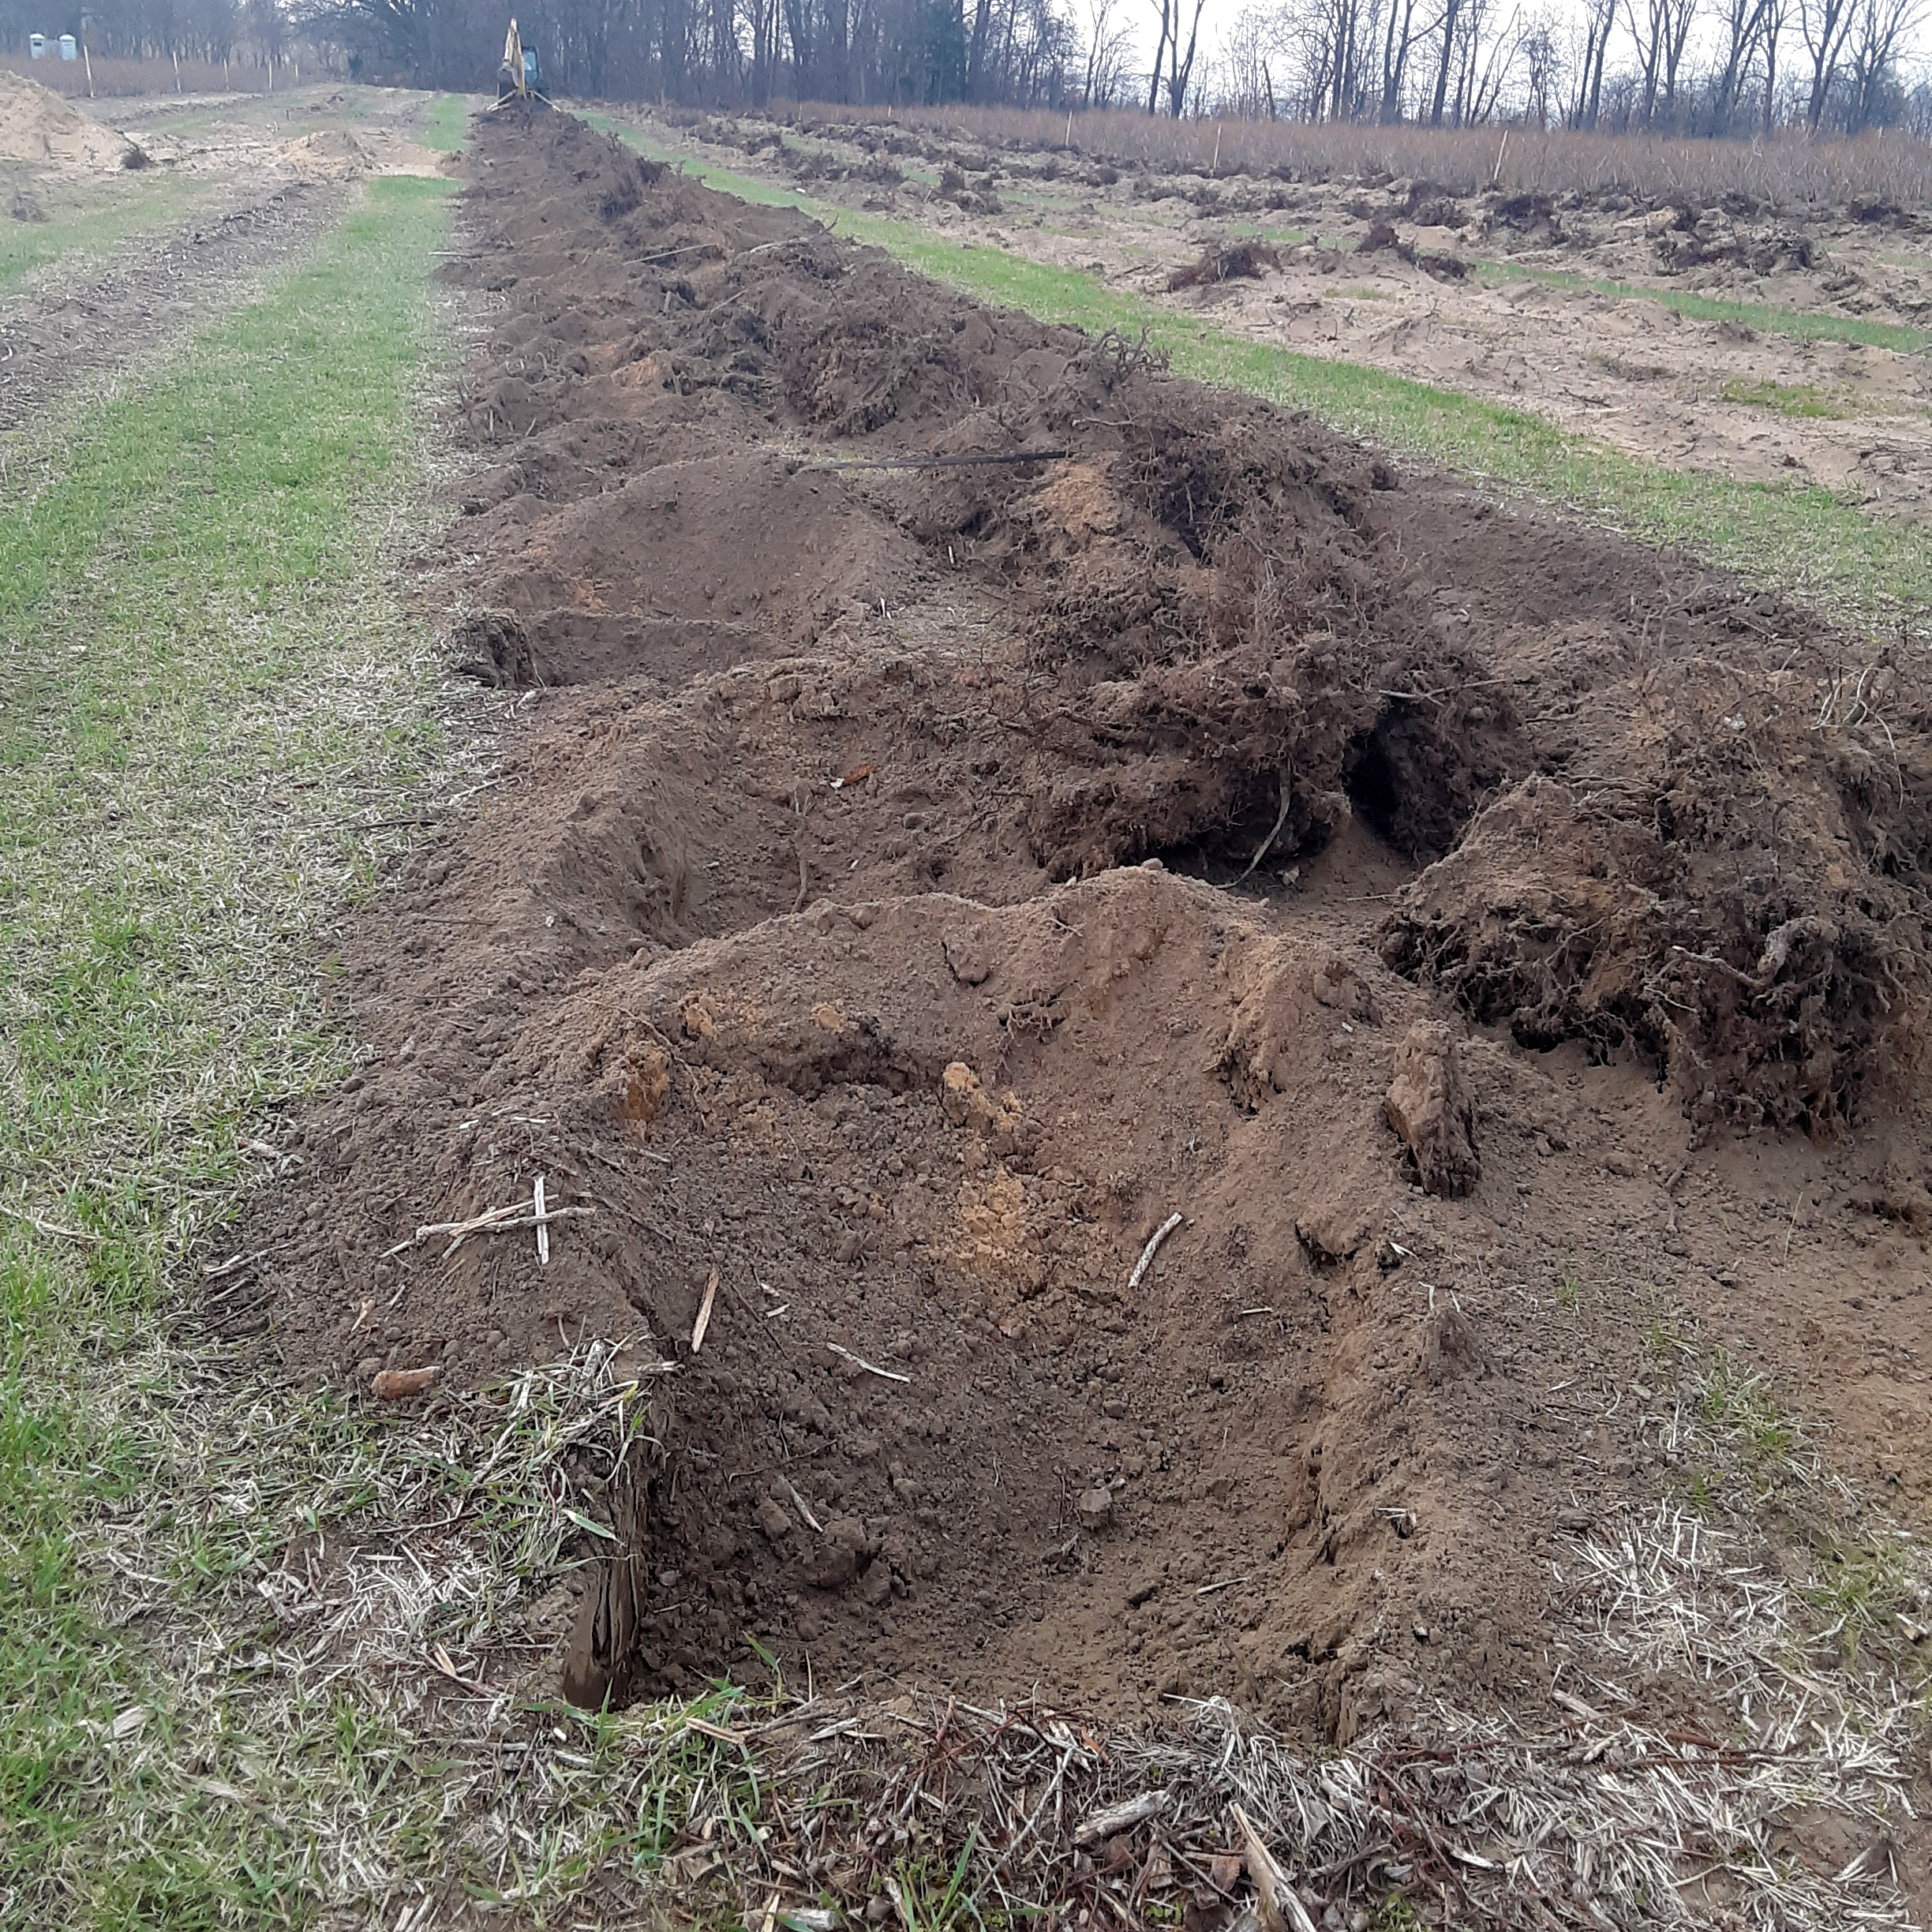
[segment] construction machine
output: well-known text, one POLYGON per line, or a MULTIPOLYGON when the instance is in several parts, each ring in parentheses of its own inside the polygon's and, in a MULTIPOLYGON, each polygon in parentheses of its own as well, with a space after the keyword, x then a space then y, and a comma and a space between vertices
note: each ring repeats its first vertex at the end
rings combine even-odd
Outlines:
POLYGON ((513 16, 510 21, 497 78, 497 107, 509 100, 519 100, 527 106, 548 107, 550 104, 541 90, 541 73, 537 51, 534 44, 525 44, 520 36, 517 21, 513 16))

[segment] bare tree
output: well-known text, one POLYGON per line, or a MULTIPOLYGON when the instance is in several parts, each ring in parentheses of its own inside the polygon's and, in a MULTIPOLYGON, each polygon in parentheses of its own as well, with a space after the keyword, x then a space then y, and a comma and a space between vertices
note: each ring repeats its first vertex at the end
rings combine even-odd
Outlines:
POLYGON ((1862 0, 1848 40, 1851 99, 1848 105, 1848 130, 1855 135, 1882 121, 1885 92, 1895 83, 1897 58, 1905 41, 1916 27, 1923 11, 1923 0, 1862 0))
POLYGON ((1401 115, 1401 96, 1409 56, 1415 36, 1413 21, 1415 0, 1391 0, 1383 59, 1382 88, 1378 118, 1384 125, 1399 121, 1401 115))
POLYGON ((1188 25, 1186 51, 1182 54, 1181 43, 1186 0, 1153 0, 1159 18, 1159 36, 1150 84, 1148 113, 1157 113, 1163 86, 1168 95, 1170 114, 1178 120, 1181 115, 1196 62, 1200 22, 1206 0, 1193 0, 1193 17, 1188 25))
POLYGON ((1712 84, 1711 110, 1714 126, 1719 133, 1728 129, 1736 111, 1749 70, 1754 62, 1764 35, 1773 0, 1720 0, 1724 9, 1720 21, 1721 59, 1712 84))
POLYGON ((1130 36, 1129 28, 1114 21, 1114 0, 1089 0, 1089 21, 1087 55, 1081 99, 1083 107, 1110 107, 1124 78, 1130 36))
POLYGON ((1791 0, 1769 0, 1762 34, 1765 70, 1762 126, 1762 137, 1768 140, 1773 133, 1776 114, 1778 53, 1788 25, 1791 0))
POLYGON ((1699 0, 1627 0, 1627 20, 1637 49, 1640 69, 1641 101, 1638 114, 1646 125, 1654 123, 1661 110, 1667 118, 1674 112, 1678 80, 1699 0))
POLYGON ((1814 133, 1819 127, 1855 16, 1855 0, 1799 0, 1800 32, 1810 63, 1811 73, 1807 108, 1807 125, 1814 133))
POLYGON ((1575 84, 1567 118, 1567 125, 1574 130, 1592 130, 1597 125, 1608 45, 1616 21, 1617 0, 1587 0, 1582 21, 1584 38, 1581 58, 1575 71, 1575 84))
POLYGON ((1547 17, 1525 27, 1518 45, 1525 69, 1525 117, 1533 120, 1539 129, 1547 129, 1557 111, 1555 98, 1563 60, 1555 32, 1547 17))

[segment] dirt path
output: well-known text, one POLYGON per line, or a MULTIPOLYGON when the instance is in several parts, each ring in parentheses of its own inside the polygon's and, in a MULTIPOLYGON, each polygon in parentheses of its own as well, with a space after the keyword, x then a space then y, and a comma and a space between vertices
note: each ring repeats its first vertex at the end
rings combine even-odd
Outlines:
POLYGON ((203 320, 234 305, 264 272, 290 257, 343 214, 358 181, 379 172, 432 172, 438 159, 407 140, 429 97, 392 90, 311 89, 276 99, 238 99, 113 103, 120 124, 136 128, 155 163, 206 186, 208 198, 190 218, 161 233, 129 238, 103 262, 95 256, 43 268, 13 300, 0 303, 0 433, 20 430, 64 394, 141 364, 203 320))
POLYGON ((288 257, 341 215, 349 191, 342 185, 296 182, 198 215, 170 234, 125 244, 105 268, 90 266, 77 274, 58 274, 0 316, 0 433, 26 428, 37 414, 78 387, 133 367, 213 313, 227 309, 253 279, 288 257))
POLYGON ((816 124, 807 133, 758 122, 700 121, 687 129, 650 121, 652 135, 684 152, 805 191, 831 204, 917 219, 938 232, 1102 279, 1260 341, 1403 375, 1534 414, 1649 461, 1757 482, 1804 481, 1848 492, 1878 515, 1932 520, 1932 358, 1912 350, 1932 326, 1932 250, 1923 220, 1903 210, 1649 208, 1538 197, 1455 196, 1433 183, 1399 179, 1372 185, 1146 175, 1093 155, 990 151, 889 128, 816 124), (1685 316, 1635 290, 1788 310, 1895 331, 1899 343, 1804 339, 1760 322, 1685 316), (1247 271, 1176 291, 1170 283, 1246 234, 1269 244, 1247 271), (1621 283, 1631 294, 1597 293, 1591 282, 1621 283))
MULTIPOLYGON (((290 1123, 301 1167, 260 1198, 236 1247, 266 1257, 259 1306, 290 1368, 366 1391, 382 1371, 429 1369, 456 1387, 606 1337, 650 1392, 657 1453, 594 1503, 631 1554, 532 1614, 570 1695, 593 1702, 761 1668, 747 1633, 793 1678, 1049 1698, 1114 1715, 1219 1694, 1301 1735, 1345 1740, 1449 1703, 1550 1731, 1552 1693, 1624 1711, 1646 1737, 1727 1738, 1795 1696, 1750 1644, 1840 1672, 1836 1632, 1730 1623, 1735 1671, 1664 1649, 1590 1566, 1681 1524, 1687 1492, 1739 1498, 1736 1532, 1767 1562, 1738 1414, 1792 1444, 1836 1428, 1781 1563, 1922 1528, 1932 1472, 1923 1333, 1930 1170, 1904 1069, 1928 979, 1920 945, 1932 739, 1913 666, 1864 661, 1810 617, 1676 559, 1492 507, 1267 407, 1160 378, 1127 349, 967 304, 803 221, 676 182, 564 118, 478 129, 466 281, 507 298, 466 399, 479 466, 448 544, 456 655, 528 717, 485 811, 425 851, 349 935, 345 983, 367 1075, 290 1123), (463 1240, 417 1231, 534 1199, 560 1219, 463 1240)), ((1762 1829, 1821 1885, 1847 1866, 1842 1790, 1810 1813, 1763 1810, 1762 1829)), ((1894 1840, 1908 1889, 1925 1896, 1924 1845, 1894 1840)), ((1926 1796, 1916 1759, 1897 1758, 1883 1790, 1926 1796)), ((1874 1669, 1904 1641, 1889 1622, 1863 1654, 1874 1669)))

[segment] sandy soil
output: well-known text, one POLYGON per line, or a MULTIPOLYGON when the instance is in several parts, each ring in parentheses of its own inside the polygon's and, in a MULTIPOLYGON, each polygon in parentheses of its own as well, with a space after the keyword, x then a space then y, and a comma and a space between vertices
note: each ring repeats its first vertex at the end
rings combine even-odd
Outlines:
MULTIPOLYGON (((1735 1732, 1725 1690, 1689 1671, 1610 1655, 1575 1582, 1578 1548, 1683 1493, 1683 1368, 1726 1354, 1829 1443, 1833 1536, 1918 1533, 1932 1499, 1926 1142, 1915 1070, 1932 735, 1920 674, 1694 564, 1493 507, 1274 410, 1163 379, 1114 349, 960 301, 781 210, 746 208, 661 174, 566 119, 479 129, 460 281, 500 304, 463 404, 476 462, 435 581, 455 659, 522 703, 488 808, 428 847, 345 937, 348 1013, 372 1055, 364 1075, 278 1130, 298 1163, 257 1201, 237 1247, 268 1257, 251 1318, 293 1371, 368 1391, 380 1372, 428 1367, 463 1385, 604 1335, 647 1376, 660 1453, 598 1503, 624 1552, 532 1620, 570 1694, 593 1702, 761 1668, 747 1631, 794 1672, 1133 1713, 1176 1693, 1222 1694, 1308 1737, 1346 1739, 1447 1700, 1536 1717, 1565 1684, 1697 1739, 1735 1732), (417 1230, 529 1199, 541 1174, 555 1224, 449 1245, 417 1230)), ((1789 1855, 1836 1872, 1844 1835, 1793 1820, 1789 1855)), ((1903 1826, 1886 1842, 1923 1902, 1926 1847, 1903 1826)))
POLYGON ((829 200, 901 214, 1211 316, 1218 326, 1309 354, 1360 362, 1502 402, 1515 403, 1640 457, 1751 481, 1799 479, 1836 489, 1885 514, 1932 519, 1932 356, 1684 316, 1656 301, 1533 279, 1559 276, 1932 329, 1932 228, 1910 212, 1611 205, 1450 195, 1426 182, 1312 185, 1232 177, 1117 178, 1100 157, 991 153, 876 129, 816 127, 774 149, 770 125, 747 121, 652 129, 698 155, 726 155, 732 168, 800 184, 829 200), (1174 294, 1170 279, 1234 236, 1272 237, 1279 259, 1260 275, 1174 294))

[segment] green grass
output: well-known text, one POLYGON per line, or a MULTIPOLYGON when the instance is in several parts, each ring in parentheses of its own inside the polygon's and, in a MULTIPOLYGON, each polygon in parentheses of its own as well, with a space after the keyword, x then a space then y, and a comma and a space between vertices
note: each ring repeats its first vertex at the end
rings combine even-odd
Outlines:
POLYGON ((1540 269, 1518 263, 1482 262, 1475 265, 1483 279, 1529 281, 1571 292, 1591 292, 1618 299, 1656 303, 1691 319, 1734 322, 1764 333, 1889 349, 1903 354, 1913 354, 1932 343, 1932 330, 1858 317, 1846 317, 1765 304, 1735 301, 1612 279, 1592 279, 1567 271, 1540 269))
POLYGON ((207 181, 157 170, 114 174, 79 182, 45 182, 27 178, 24 170, 12 186, 0 177, 0 298, 10 292, 31 274, 66 257, 101 255, 125 240, 172 227, 212 197, 213 188, 207 181), (6 215, 16 192, 37 204, 48 216, 45 222, 11 219, 6 215))
POLYGON ((1713 563, 1806 597, 1852 620, 1876 626, 1901 607, 1932 605, 1932 549, 1919 530, 1870 518, 1837 493, 1809 484, 1752 484, 1646 462, 1516 410, 1355 364, 1303 355, 1197 321, 1155 301, 1096 283, 1087 272, 1041 264, 984 244, 954 242, 911 221, 839 209, 802 193, 703 164, 695 168, 651 136, 606 117, 593 118, 648 155, 685 165, 710 185, 752 201, 801 208, 851 238, 884 248, 911 268, 982 300, 1024 310, 1046 321, 1140 337, 1168 355, 1175 373, 1308 411, 1342 431, 1401 454, 1464 473, 1649 541, 1682 546, 1713 563))
POLYGON ((1754 379, 1733 376, 1723 383, 1719 391, 1724 400, 1769 410, 1794 419, 1840 418, 1848 412, 1826 392, 1813 385, 1784 384, 1767 378, 1754 379))
POLYGON ((447 94, 438 96, 429 107, 420 138, 422 144, 440 152, 453 152, 461 148, 466 126, 466 108, 462 95, 447 94))
POLYGON ((181 1691, 118 1612, 209 1600, 294 1528, 285 1470, 311 1503, 328 1500, 322 1451, 342 1418, 295 1403, 300 1427, 256 1414, 245 1425, 282 1437, 275 1508, 237 1515, 257 1452, 245 1432, 178 1434, 190 1403, 155 1326, 172 1305, 174 1271, 238 1199, 241 1139, 266 1104, 340 1076, 350 1058, 311 950, 321 921, 372 878, 383 833, 358 829, 368 800, 417 788, 448 760, 431 706, 429 651, 385 587, 390 521, 416 489, 421 388, 436 337, 426 270, 447 221, 445 183, 386 180, 266 297, 210 328, 145 388, 80 410, 54 479, 0 512, 0 1200, 87 1237, 71 1241, 0 1219, 0 1900, 62 1926, 258 1924, 290 1913, 315 1854, 268 1806, 210 1799, 195 1783, 246 1786, 252 1739, 180 1718, 181 1691), (227 1452, 228 1500, 208 1491, 206 1464, 227 1452), (111 1720, 132 1709, 144 1727, 114 1742, 111 1720), (133 1557, 141 1578, 115 1585, 114 1552, 133 1557))

